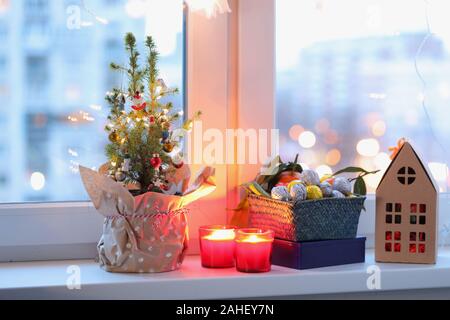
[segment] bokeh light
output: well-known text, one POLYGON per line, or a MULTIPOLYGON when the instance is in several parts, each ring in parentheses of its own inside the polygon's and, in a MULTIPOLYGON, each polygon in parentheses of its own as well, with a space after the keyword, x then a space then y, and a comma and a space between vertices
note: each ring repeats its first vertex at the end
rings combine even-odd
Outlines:
POLYGON ((384 121, 380 120, 376 122, 375 122, 372 127, 372 133, 377 137, 381 137, 385 135, 386 131, 386 124, 384 121))
POLYGON ((331 130, 327 132, 324 139, 325 143, 329 145, 334 145, 338 143, 339 141, 339 136, 337 132, 333 130, 331 130))
POLYGON ((303 148, 308 149, 314 147, 317 141, 316 137, 314 133, 310 131, 306 131, 302 133, 299 138, 299 143, 303 148))
POLYGON ((448 177, 449 172, 448 167, 445 163, 432 162, 428 164, 428 166, 435 180, 439 182, 446 182, 448 177))
POLYGON ((340 151, 337 149, 333 149, 329 151, 326 156, 326 163, 331 166, 335 166, 339 164, 341 160, 342 156, 340 151))
POLYGON ((374 157, 378 154, 380 150, 380 146, 379 142, 375 139, 362 139, 357 145, 357 152, 361 155, 367 157, 374 157))
POLYGON ((389 166, 391 162, 390 156, 386 153, 380 153, 375 157, 374 162, 375 165, 378 170, 386 170, 389 166))
POLYGON ((300 136, 305 130, 302 126, 298 125, 295 125, 290 128, 289 133, 290 138, 295 141, 299 141, 298 140, 300 136))
POLYGON ((328 119, 323 118, 318 121, 317 122, 315 126, 316 131, 319 133, 326 133, 330 128, 330 123, 328 119))
POLYGON ((33 172, 30 178, 30 184, 33 190, 38 191, 42 190, 45 186, 46 179, 45 178, 44 174, 40 172, 33 172))
POLYGON ((328 166, 326 165, 322 165, 316 168, 316 172, 318 173, 319 177, 322 177, 326 175, 330 175, 333 174, 333 170, 328 166))

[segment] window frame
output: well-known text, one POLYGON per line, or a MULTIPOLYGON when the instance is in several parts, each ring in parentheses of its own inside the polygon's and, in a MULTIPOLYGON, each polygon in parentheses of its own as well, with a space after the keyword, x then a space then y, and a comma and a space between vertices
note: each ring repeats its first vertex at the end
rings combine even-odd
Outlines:
MULTIPOLYGON (((219 129, 234 128, 250 128, 271 129, 275 128, 276 105, 275 100, 276 85, 275 42, 275 0, 229 0, 233 13, 208 19, 197 13, 186 13, 185 60, 185 95, 187 114, 192 114, 201 106, 208 107, 203 117, 203 123, 219 129), (258 113, 256 116, 254 106, 258 106, 258 113)), ((75 259, 95 258, 96 253, 96 245, 101 234, 103 220, 89 201, 60 203, 0 204, 0 262, 11 261, 75 259), (27 228, 28 224, 33 224, 34 228, 27 228)), ((234 208, 239 200, 239 184, 254 178, 259 166, 245 166, 229 165, 216 167, 218 189, 215 194, 194 205, 197 214, 190 217, 191 243, 191 254, 198 254, 197 230, 200 225, 223 223, 229 221, 233 211, 225 208, 234 208)), ((366 211, 362 213, 358 233, 368 238, 367 244, 369 248, 374 246, 375 220, 375 195, 368 195, 366 203, 366 211)), ((450 195, 441 193, 440 201, 441 224, 450 225, 450 195)))

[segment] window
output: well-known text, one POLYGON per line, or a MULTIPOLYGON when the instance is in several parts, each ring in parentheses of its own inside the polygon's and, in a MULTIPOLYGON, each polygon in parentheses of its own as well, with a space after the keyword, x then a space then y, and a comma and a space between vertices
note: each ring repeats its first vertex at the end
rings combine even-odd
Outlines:
MULTIPOLYGON (((168 85, 183 89, 184 31, 182 0, 167 0, 147 1, 149 8, 136 8, 137 1, 121 0, 64 0, 17 0, 12 1, 0 1, 0 39, 8 39, 9 46, 0 45, 0 97, 6 120, 0 122, 0 146, 9 152, 2 153, 0 175, 0 202, 57 201, 76 201, 88 199, 80 180, 77 168, 79 164, 97 168, 105 162, 104 149, 107 137, 103 130, 107 114, 104 98, 106 92, 124 83, 123 76, 109 70, 110 62, 126 63, 123 41, 126 32, 134 32, 141 43, 147 34, 154 36, 159 47, 161 75, 168 85), (68 24, 68 18, 73 18, 73 24, 68 24)), ((183 108, 183 92, 172 99, 176 108, 183 108)))
POLYGON ((416 178, 416 172, 413 168, 409 167, 408 168, 404 167, 398 171, 398 177, 397 177, 399 182, 404 185, 411 185, 415 182, 416 178))
MULTIPOLYGON (((450 68, 450 39, 443 12, 449 12, 445 1, 436 1, 410 0, 384 1, 362 0, 308 0, 302 1, 276 0, 277 12, 276 26, 277 30, 277 125, 281 132, 281 153, 284 158, 293 159, 298 152, 304 164, 323 173, 331 172, 350 165, 358 165, 370 170, 385 170, 390 163, 388 147, 396 145, 398 138, 407 137, 412 141, 439 184, 441 191, 447 191, 449 184, 446 154, 438 144, 443 145, 446 150, 450 149, 447 107, 450 97, 450 75, 445 71, 450 68), (429 16, 435 35, 429 38, 420 53, 419 48, 427 35, 426 10, 427 5, 430 12, 429 16), (419 52, 418 65, 420 73, 428 84, 425 94, 415 68, 415 59, 419 52), (422 105, 424 97, 429 119, 422 105), (437 140, 432 137, 430 126, 435 133, 437 140)), ((382 173, 367 178, 369 191, 373 192, 379 183, 382 173)), ((414 173, 406 171, 398 180, 407 184, 414 184, 414 173)))

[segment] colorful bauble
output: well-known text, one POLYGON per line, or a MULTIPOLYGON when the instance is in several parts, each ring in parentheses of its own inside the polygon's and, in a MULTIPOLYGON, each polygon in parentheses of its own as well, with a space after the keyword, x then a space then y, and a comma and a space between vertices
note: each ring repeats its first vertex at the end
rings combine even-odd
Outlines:
POLYGON ((160 169, 159 169, 161 173, 167 173, 169 170, 170 166, 167 164, 165 163, 161 165, 160 169))
POLYGON ((321 189, 317 186, 312 186, 312 185, 307 187, 307 199, 310 200, 318 200, 323 198, 323 195, 321 189))
POLYGON ((113 132, 109 135, 109 139, 112 143, 116 143, 118 142, 120 138, 119 134, 115 131, 113 132))
POLYGON ((333 189, 332 185, 328 182, 324 182, 320 184, 320 188, 322 192, 324 197, 332 197, 333 195, 333 189))
POLYGON ((308 186, 316 186, 320 185, 320 178, 318 174, 318 173, 313 170, 305 170, 301 175, 301 180, 308 186))
POLYGON ((296 183, 298 184, 293 185, 290 190, 290 195, 292 199, 294 199, 295 202, 304 201, 307 199, 307 189, 305 185, 301 183, 296 183))
POLYGON ((171 153, 174 149, 175 146, 174 145, 172 142, 168 142, 164 144, 163 149, 166 153, 171 153))
POLYGON ((181 169, 184 165, 184 160, 182 155, 181 154, 177 154, 173 156, 171 160, 173 165, 176 169, 181 169))
POLYGON ((121 182, 125 181, 126 177, 126 174, 120 170, 118 170, 117 172, 116 170, 114 177, 115 175, 115 179, 117 182, 121 182))
POLYGON ((145 102, 143 97, 138 90, 134 96, 133 95, 132 102, 133 102, 132 109, 136 111, 141 111, 145 109, 146 107, 146 102, 145 102))
POLYGON ((165 140, 169 139, 170 135, 170 132, 166 130, 162 132, 162 139, 165 140))
POLYGON ((291 197, 288 191, 287 187, 283 186, 279 187, 274 187, 271 192, 271 195, 273 199, 283 201, 290 201, 291 199, 291 197))
POLYGON ((340 192, 336 190, 333 190, 332 195, 333 198, 341 199, 346 198, 345 195, 340 192))
POLYGON ((352 186, 350 182, 347 178, 339 177, 340 178, 336 178, 333 185, 333 189, 345 195, 347 195, 351 194, 352 188, 352 186))
POLYGON ((162 163, 162 160, 158 154, 154 154, 152 159, 150 159, 150 165, 156 170, 157 170, 161 167, 162 163))

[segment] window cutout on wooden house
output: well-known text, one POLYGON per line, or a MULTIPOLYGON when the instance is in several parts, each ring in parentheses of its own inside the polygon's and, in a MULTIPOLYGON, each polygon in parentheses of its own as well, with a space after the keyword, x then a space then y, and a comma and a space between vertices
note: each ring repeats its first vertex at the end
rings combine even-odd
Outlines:
POLYGON ((414 215, 410 217, 410 224, 415 225, 417 224, 417 216, 414 215))
POLYGON ((401 215, 396 215, 395 218, 395 224, 400 224, 402 223, 402 219, 401 215))
POLYGON ((398 172, 398 177, 397 177, 399 182, 404 185, 412 185, 416 180, 416 171, 412 168, 411 167, 405 168, 407 167, 402 167, 398 172))
POLYGON ((420 213, 426 213, 427 209, 426 206, 426 204, 420 204, 420 213))
POLYGON ((391 231, 387 231, 389 232, 386 232, 386 235, 385 240, 387 241, 391 241, 392 239, 392 235, 393 235, 391 231))
POLYGON ((425 251, 426 247, 425 249, 425 244, 419 244, 419 253, 425 253, 426 249, 425 251))
POLYGON ((417 206, 418 208, 417 204, 411 204, 410 209, 410 213, 417 213, 417 206))
POLYGON ((397 213, 401 213, 402 211, 402 205, 400 203, 396 203, 395 206, 395 212, 397 213))
POLYGON ((417 241, 417 233, 415 232, 411 232, 410 235, 410 241, 415 241, 413 242, 417 241))
POLYGON ((393 204, 391 203, 387 203, 386 206, 386 212, 393 212, 393 204))
POLYGON ((392 252, 392 244, 390 243, 386 243, 385 246, 385 251, 388 252, 392 252))
POLYGON ((410 244, 409 248, 409 252, 411 253, 415 253, 417 252, 417 248, 416 244, 410 244))
POLYGON ((419 220, 419 224, 421 225, 425 225, 426 223, 426 216, 420 216, 419 220))
POLYGON ((401 244, 399 243, 395 243, 394 247, 394 251, 397 252, 401 252, 401 244))
POLYGON ((421 242, 425 242, 426 240, 426 234, 424 232, 420 232, 419 235, 419 241, 421 242))
POLYGON ((393 222, 393 216, 391 215, 386 215, 386 223, 388 224, 392 224, 393 222))
POLYGON ((395 241, 401 241, 401 232, 396 232, 395 231, 394 236, 395 241))

